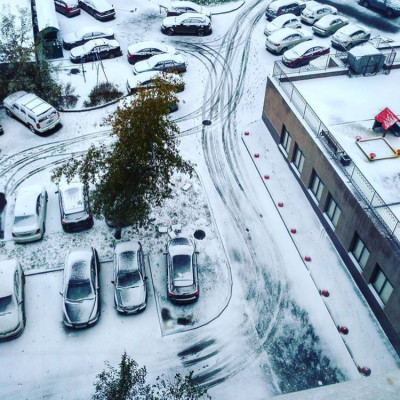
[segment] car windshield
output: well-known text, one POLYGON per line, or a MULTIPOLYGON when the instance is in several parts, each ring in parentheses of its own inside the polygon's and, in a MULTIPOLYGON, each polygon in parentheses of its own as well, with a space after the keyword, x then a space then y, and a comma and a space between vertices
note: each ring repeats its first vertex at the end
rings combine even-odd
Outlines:
POLYGON ((85 280, 71 280, 69 283, 66 296, 68 300, 73 301, 79 301, 93 297, 92 294, 93 294, 91 285, 89 280, 85 280))
POLYGON ((24 215, 22 216, 15 216, 14 221, 14 226, 19 228, 22 227, 29 226, 35 224, 36 220, 36 219, 35 215, 24 215))
POLYGON ((8 296, 7 296, 0 298, 0 314, 5 313, 12 308, 12 303, 13 303, 11 294, 8 296))
POLYGON ((140 286, 141 282, 141 278, 140 274, 138 270, 134 270, 136 271, 121 271, 118 275, 117 282, 117 286, 121 288, 128 288, 140 286))
POLYGON ((191 261, 191 257, 188 255, 177 255, 172 258, 173 266, 173 279, 175 286, 187 286, 193 284, 193 278, 191 261))
POLYGON ((82 212, 77 212, 73 213, 65 214, 65 218, 63 218, 67 221, 70 221, 79 220, 88 216, 86 212, 87 211, 80 211, 82 212))

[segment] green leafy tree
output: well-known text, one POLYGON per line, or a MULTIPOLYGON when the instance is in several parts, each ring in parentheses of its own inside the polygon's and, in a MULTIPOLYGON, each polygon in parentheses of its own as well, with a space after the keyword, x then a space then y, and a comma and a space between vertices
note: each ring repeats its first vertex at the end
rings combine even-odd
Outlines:
POLYGON ((10 7, 3 6, 0 10, 0 100, 12 93, 19 90, 23 90, 34 93, 57 106, 60 99, 61 91, 61 85, 59 85, 54 77, 56 70, 47 60, 36 61, 36 49, 33 43, 33 31, 31 18, 28 9, 18 7, 18 14, 11 12, 10 7))
POLYGON ((183 160, 177 151, 177 138, 178 128, 168 117, 169 107, 178 101, 171 82, 159 81, 153 90, 140 90, 133 96, 126 99, 106 121, 112 125, 112 136, 115 140, 111 147, 103 145, 98 147, 92 146, 84 157, 74 157, 65 164, 55 170, 53 174, 53 180, 57 180, 63 175, 69 180, 78 175, 85 186, 94 185, 90 198, 92 211, 95 216, 105 215, 117 226, 131 225, 138 227, 146 223, 152 207, 161 205, 165 199, 172 196, 171 177, 175 171, 191 173, 192 169, 189 163, 183 160))
POLYGON ((145 367, 139 367, 137 363, 129 356, 124 351, 118 369, 106 362, 106 369, 97 375, 97 380, 94 385, 96 393, 92 396, 92 400, 199 400, 203 398, 212 399, 207 393, 208 390, 197 387, 193 378, 193 371, 183 378, 179 373, 175 375, 174 379, 170 379, 164 376, 157 378, 156 382, 152 384, 146 383, 146 378, 147 372, 145 367))

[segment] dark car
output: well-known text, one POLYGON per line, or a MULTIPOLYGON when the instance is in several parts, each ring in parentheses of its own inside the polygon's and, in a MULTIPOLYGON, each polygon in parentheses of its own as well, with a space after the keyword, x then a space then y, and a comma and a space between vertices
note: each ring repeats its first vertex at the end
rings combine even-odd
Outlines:
POLYGON ((70 58, 71 62, 76 63, 82 63, 92 61, 97 61, 103 59, 112 58, 123 55, 119 44, 116 40, 100 39, 94 39, 96 40, 91 40, 84 44, 84 45, 73 48, 70 53, 70 58))
POLYGON ((109 20, 115 18, 115 11, 112 5, 111 5, 105 0, 79 0, 79 6, 85 11, 91 15, 98 20, 103 21, 109 20))
POLYGON ((295 15, 300 16, 307 4, 300 0, 278 0, 270 2, 265 14, 268 20, 272 20, 277 17, 286 14, 290 13, 295 15))
POLYGON ((202 36, 212 34, 211 21, 207 16, 197 13, 186 13, 179 16, 173 17, 168 17, 164 19, 161 25, 161 29, 162 33, 169 35, 181 34, 202 36))
POLYGON ((130 314, 139 312, 145 309, 146 305, 147 293, 146 282, 147 278, 145 274, 144 257, 142 247, 139 241, 135 240, 119 243, 115 246, 113 260, 113 280, 112 282, 115 286, 114 301, 117 311, 124 314, 130 314))
POLYGON ((180 303, 189 302, 197 300, 199 296, 198 267, 197 264, 197 254, 194 243, 191 239, 184 237, 178 237, 170 240, 166 247, 167 281, 167 295, 169 300, 180 303))
POLYGON ((176 50, 173 46, 158 42, 148 41, 144 41, 128 46, 127 56, 129 64, 134 64, 139 61, 145 60, 153 56, 168 53, 173 55, 178 54, 176 50))
POLYGON ((73 181, 68 184, 65 182, 60 182, 58 185, 58 194, 62 228, 67 232, 79 231, 93 227, 93 219, 90 213, 88 201, 87 197, 85 193, 83 184, 78 181, 73 181))
POLYGON ((317 58, 330 52, 330 46, 315 40, 310 41, 303 42, 295 46, 291 49, 286 51, 283 55, 282 61, 286 66, 291 67, 299 67, 308 64, 312 60, 317 58))
POLYGON ((135 64, 132 69, 134 74, 136 75, 143 72, 150 71, 174 72, 177 73, 186 72, 186 62, 180 54, 174 55, 167 53, 166 54, 162 54, 151 57, 149 59, 141 61, 135 64))
POLYGON ((78 0, 54 0, 55 6, 56 11, 68 17, 78 16, 81 12, 81 11, 79 7, 78 0))
POLYGON ((65 326, 76 329, 89 327, 98 321, 100 314, 100 301, 99 296, 100 282, 99 278, 100 266, 97 251, 91 247, 79 248, 71 250, 66 259, 64 270, 63 292, 59 293, 63 296, 63 322, 65 326))
POLYGON ((77 31, 66 34, 63 38, 63 45, 65 49, 69 50, 73 48, 84 44, 90 40, 98 39, 102 38, 109 39, 114 39, 114 32, 111 28, 107 28, 92 26, 87 26, 89 27, 84 27, 77 31))

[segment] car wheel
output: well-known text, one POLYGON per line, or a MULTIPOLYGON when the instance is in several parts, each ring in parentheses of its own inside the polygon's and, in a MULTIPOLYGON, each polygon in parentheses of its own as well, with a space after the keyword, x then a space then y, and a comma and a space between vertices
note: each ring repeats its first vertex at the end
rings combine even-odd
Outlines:
POLYGON ((199 29, 197 33, 198 36, 200 37, 204 36, 204 30, 203 29, 199 29))
POLYGON ((369 5, 368 0, 362 0, 360 3, 361 5, 367 8, 369 7, 369 5))
POLYGON ((31 131, 32 132, 36 134, 36 132, 35 128, 31 125, 29 123, 29 128, 31 131))
POLYGON ((174 34, 174 30, 171 28, 169 28, 166 33, 168 34, 166 35, 173 36, 174 34))
POLYGON ((385 15, 390 18, 392 18, 394 15, 394 13, 392 9, 390 8, 389 8, 385 11, 385 15))
POLYGON ((110 55, 109 53, 109 58, 112 59, 116 56, 112 53, 110 55))
POLYGON ((288 49, 289 48, 285 47, 281 49, 280 54, 283 54, 284 52, 288 50, 288 49))
POLYGON ((12 117, 12 114, 8 108, 6 108, 6 114, 11 117, 12 117))

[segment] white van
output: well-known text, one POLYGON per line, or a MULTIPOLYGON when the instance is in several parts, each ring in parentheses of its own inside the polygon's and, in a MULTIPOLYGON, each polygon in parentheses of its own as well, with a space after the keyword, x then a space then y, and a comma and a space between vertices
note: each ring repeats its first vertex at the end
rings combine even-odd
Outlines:
POLYGON ((43 133, 57 126, 61 121, 59 112, 52 106, 34 94, 23 91, 18 91, 5 98, 3 102, 7 115, 16 117, 18 119, 28 126, 33 133, 43 133))

